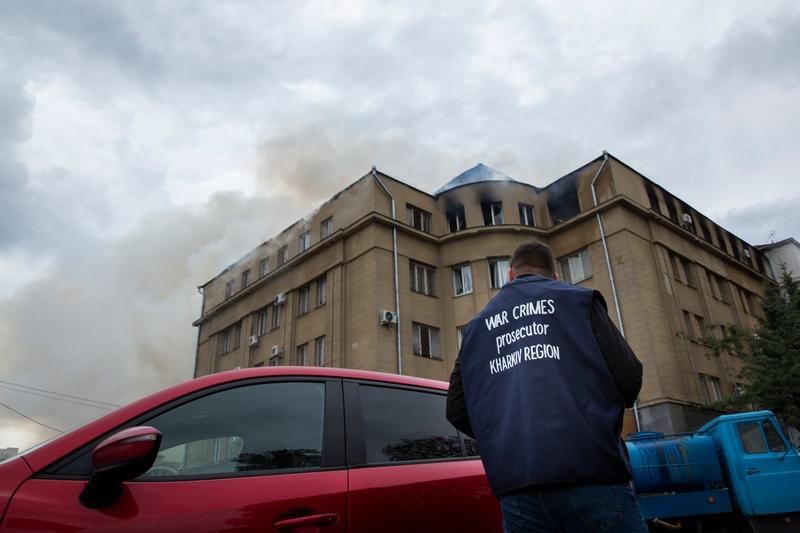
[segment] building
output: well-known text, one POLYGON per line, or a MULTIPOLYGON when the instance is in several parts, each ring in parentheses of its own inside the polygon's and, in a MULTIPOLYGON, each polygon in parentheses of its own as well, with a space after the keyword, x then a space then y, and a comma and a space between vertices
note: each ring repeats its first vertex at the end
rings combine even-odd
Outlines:
POLYGON ((19 449, 15 447, 9 447, 5 448, 0 448, 0 462, 6 459, 14 456, 18 454, 19 449))
POLYGON ((775 243, 761 245, 757 246, 767 257, 772 268, 770 273, 775 280, 780 280, 781 272, 783 265, 794 280, 800 280, 800 243, 793 238, 788 238, 775 243))
MULTIPOLYGON (((519 181, 479 164, 430 194, 373 169, 308 216, 266 242, 201 287, 204 298, 198 329, 196 376, 247 366, 300 364, 358 368, 447 380, 458 351, 462 329, 506 281, 509 255, 520 242, 534 238, 548 243, 556 255, 563 280, 600 290, 605 295, 612 318, 619 324, 646 368, 637 411, 641 429, 685 431, 715 415, 706 406, 733 394, 743 385, 736 380, 743 362, 733 355, 712 356, 697 338, 713 323, 754 327, 758 298, 762 295, 768 266, 762 254, 615 157, 604 154, 542 189, 519 181)), ((625 425, 633 429, 633 414, 625 425)))

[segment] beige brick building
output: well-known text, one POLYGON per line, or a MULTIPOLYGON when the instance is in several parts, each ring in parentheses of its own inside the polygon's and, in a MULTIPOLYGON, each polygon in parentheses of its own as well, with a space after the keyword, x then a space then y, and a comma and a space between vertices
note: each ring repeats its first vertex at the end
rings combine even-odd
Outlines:
MULTIPOLYGON (((684 432, 711 416, 704 406, 736 393, 741 360, 732 355, 713 356, 695 340, 704 326, 721 323, 754 327, 757 298, 762 294, 768 266, 761 252, 734 236, 615 157, 605 154, 543 188, 517 181, 482 165, 468 170, 431 195, 378 171, 371 171, 322 205, 318 210, 265 243, 202 286, 204 299, 200 318, 193 324, 199 328, 195 374, 200 375, 242 367, 268 365, 320 365, 366 369, 447 380, 459 348, 460 329, 493 297, 505 281, 508 257, 518 243, 533 238, 549 243, 557 257, 562 279, 600 290, 606 298, 612 318, 618 323, 617 304, 627 338, 645 366, 645 375, 637 412, 641 428, 684 432)), ((626 428, 634 429, 632 415, 626 428)))

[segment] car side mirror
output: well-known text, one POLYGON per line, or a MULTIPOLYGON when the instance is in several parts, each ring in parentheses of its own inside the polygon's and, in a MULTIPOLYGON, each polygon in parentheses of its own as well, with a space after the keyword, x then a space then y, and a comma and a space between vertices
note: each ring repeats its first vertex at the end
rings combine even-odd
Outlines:
POLYGON ((122 494, 122 483, 135 478, 147 471, 154 463, 161 443, 162 435, 157 429, 147 426, 139 426, 122 430, 101 441, 92 451, 93 470, 87 485, 81 493, 79 499, 84 506, 94 509, 108 507, 118 501, 122 494))

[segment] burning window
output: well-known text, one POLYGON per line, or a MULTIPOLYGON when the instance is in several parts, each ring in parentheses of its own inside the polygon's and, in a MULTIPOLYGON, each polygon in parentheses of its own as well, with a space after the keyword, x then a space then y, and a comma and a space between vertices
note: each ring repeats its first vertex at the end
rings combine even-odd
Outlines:
POLYGON ((577 216, 580 212, 580 205, 574 178, 571 182, 559 183, 555 184, 550 191, 548 198, 548 206, 553 226, 577 216))
POLYGON ((534 227, 535 225, 534 210, 532 205, 521 203, 518 204, 520 219, 520 224, 523 225, 534 227))
POLYGON ((456 232, 466 228, 465 211, 463 205, 458 207, 454 208, 447 211, 448 228, 450 233, 456 232))
POLYGON ((426 233, 432 233, 432 218, 431 213, 409 204, 407 204, 407 224, 426 233))
POLYGON ((482 202, 481 206, 483 214, 484 225, 488 226, 495 225, 500 225, 504 223, 503 218, 502 202, 482 202))

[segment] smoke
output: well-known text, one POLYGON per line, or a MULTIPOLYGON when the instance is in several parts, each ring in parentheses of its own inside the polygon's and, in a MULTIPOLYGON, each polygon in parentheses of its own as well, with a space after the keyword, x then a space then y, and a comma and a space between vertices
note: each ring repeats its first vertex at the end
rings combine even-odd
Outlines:
MULTIPOLYGON (((5 380, 115 403, 125 403, 174 383, 192 378, 197 330, 190 325, 199 315, 201 302, 196 286, 215 276, 223 266, 256 246, 265 237, 279 232, 287 220, 296 218, 303 208, 292 197, 248 197, 235 193, 216 193, 199 209, 182 208, 162 212, 150 217, 134 231, 112 242, 96 240, 82 245, 81 255, 61 257, 44 275, 0 303, 0 374, 5 380)), ((2 390, 3 401, 46 424, 65 430, 101 415, 104 411, 2 390)), ((0 414, 0 445, 26 447, 55 433, 3 410, 0 414)))

